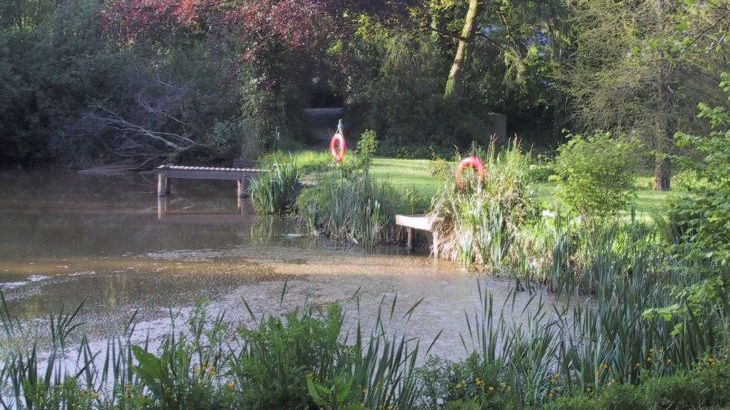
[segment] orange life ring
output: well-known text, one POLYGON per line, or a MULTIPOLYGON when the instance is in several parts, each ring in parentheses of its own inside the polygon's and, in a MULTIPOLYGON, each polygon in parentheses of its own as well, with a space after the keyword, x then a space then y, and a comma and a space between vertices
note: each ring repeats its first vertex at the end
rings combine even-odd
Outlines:
POLYGON ((455 173, 455 179, 456 185, 459 190, 463 189, 463 182, 461 176, 463 170, 468 167, 472 168, 478 173, 480 182, 484 181, 486 177, 486 171, 482 162, 478 157, 474 156, 469 156, 461 161, 458 166, 455 173))
POLYGON ((342 161, 344 157, 346 150, 346 144, 345 139, 343 134, 337 131, 332 138, 330 144, 330 151, 336 162, 338 163, 342 161))

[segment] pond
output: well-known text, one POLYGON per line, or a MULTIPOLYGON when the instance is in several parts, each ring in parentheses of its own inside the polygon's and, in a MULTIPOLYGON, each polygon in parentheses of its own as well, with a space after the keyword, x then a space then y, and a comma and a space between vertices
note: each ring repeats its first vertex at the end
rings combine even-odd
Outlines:
MULTIPOLYGON (((323 306, 336 301, 343 304, 351 321, 357 319, 370 326, 381 303, 389 308, 398 297, 390 328, 403 331, 427 344, 443 329, 431 352, 452 359, 465 356, 459 333, 466 330, 464 311, 472 312, 480 303, 476 281, 494 296, 494 307, 501 308, 514 284, 509 280, 480 278, 454 264, 430 259, 427 254, 406 255, 400 248, 383 248, 373 253, 301 236, 295 226, 280 219, 256 216, 245 201, 237 201, 231 181, 173 181, 173 196, 158 202, 153 176, 136 174, 111 176, 85 175, 69 172, 7 172, 0 174, 0 286, 12 314, 43 336, 48 316, 63 307, 67 310, 83 302, 80 315, 86 334, 98 341, 119 333, 136 311, 137 338, 159 338, 170 329, 170 312, 184 315, 201 299, 212 313, 225 311, 229 322, 254 323, 243 299, 256 317, 264 313, 280 314, 306 304, 323 306), (412 316, 404 318, 405 313, 418 302, 412 316)), ((520 307, 530 298, 529 292, 518 292, 513 302, 520 307)))

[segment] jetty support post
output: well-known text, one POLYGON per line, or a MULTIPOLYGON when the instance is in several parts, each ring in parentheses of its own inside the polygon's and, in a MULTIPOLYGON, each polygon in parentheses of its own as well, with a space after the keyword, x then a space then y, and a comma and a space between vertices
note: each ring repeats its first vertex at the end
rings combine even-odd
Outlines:
POLYGON ((244 179, 241 179, 237 180, 237 197, 239 198, 243 198, 245 195, 245 181, 244 179))
POLYGON ((162 172, 158 172, 158 180, 157 189, 158 197, 164 197, 170 194, 170 185, 169 180, 166 173, 162 172))
POLYGON ((432 233, 432 251, 434 259, 438 259, 439 255, 439 236, 438 232, 434 230, 432 233))

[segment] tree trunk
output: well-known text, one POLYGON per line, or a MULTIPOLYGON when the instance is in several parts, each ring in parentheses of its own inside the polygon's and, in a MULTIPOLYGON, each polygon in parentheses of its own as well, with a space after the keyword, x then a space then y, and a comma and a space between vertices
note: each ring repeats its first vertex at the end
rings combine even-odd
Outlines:
POLYGON ((668 191, 670 188, 671 166, 671 160, 669 156, 661 153, 657 153, 655 161, 655 169, 654 173, 655 177, 654 189, 658 191, 668 191))
MULTIPOLYGON (((670 155, 673 142, 672 140, 669 122, 669 118, 672 105, 672 99, 671 90, 668 84, 668 80, 670 68, 668 60, 664 50, 660 49, 659 52, 660 66, 658 72, 658 90, 659 109, 656 134, 656 152, 654 176, 655 180, 654 189, 658 191, 666 191, 670 189, 671 167, 671 162, 670 155)), ((657 7, 658 27, 663 35, 664 30, 664 0, 657 0, 657 7)))
POLYGON ((469 42, 473 29, 474 22, 476 19, 477 11, 479 0, 469 0, 469 5, 463 28, 459 39, 456 53, 450 70, 445 89, 445 97, 452 96, 455 90, 466 52, 467 43, 469 42))

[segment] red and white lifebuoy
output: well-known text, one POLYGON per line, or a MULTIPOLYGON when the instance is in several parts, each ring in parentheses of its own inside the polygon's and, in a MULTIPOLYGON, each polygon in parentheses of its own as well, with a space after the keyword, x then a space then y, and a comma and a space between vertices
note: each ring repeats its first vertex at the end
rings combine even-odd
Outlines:
POLYGON ((478 157, 474 156, 469 156, 461 161, 458 166, 455 173, 455 179, 456 185, 459 190, 463 189, 463 182, 461 176, 461 174, 465 168, 472 168, 478 174, 480 183, 483 182, 486 177, 486 171, 482 162, 478 157))
POLYGON ((346 144, 345 139, 343 134, 337 131, 332 138, 330 144, 330 151, 336 162, 338 163, 342 161, 345 155, 346 149, 346 144))

